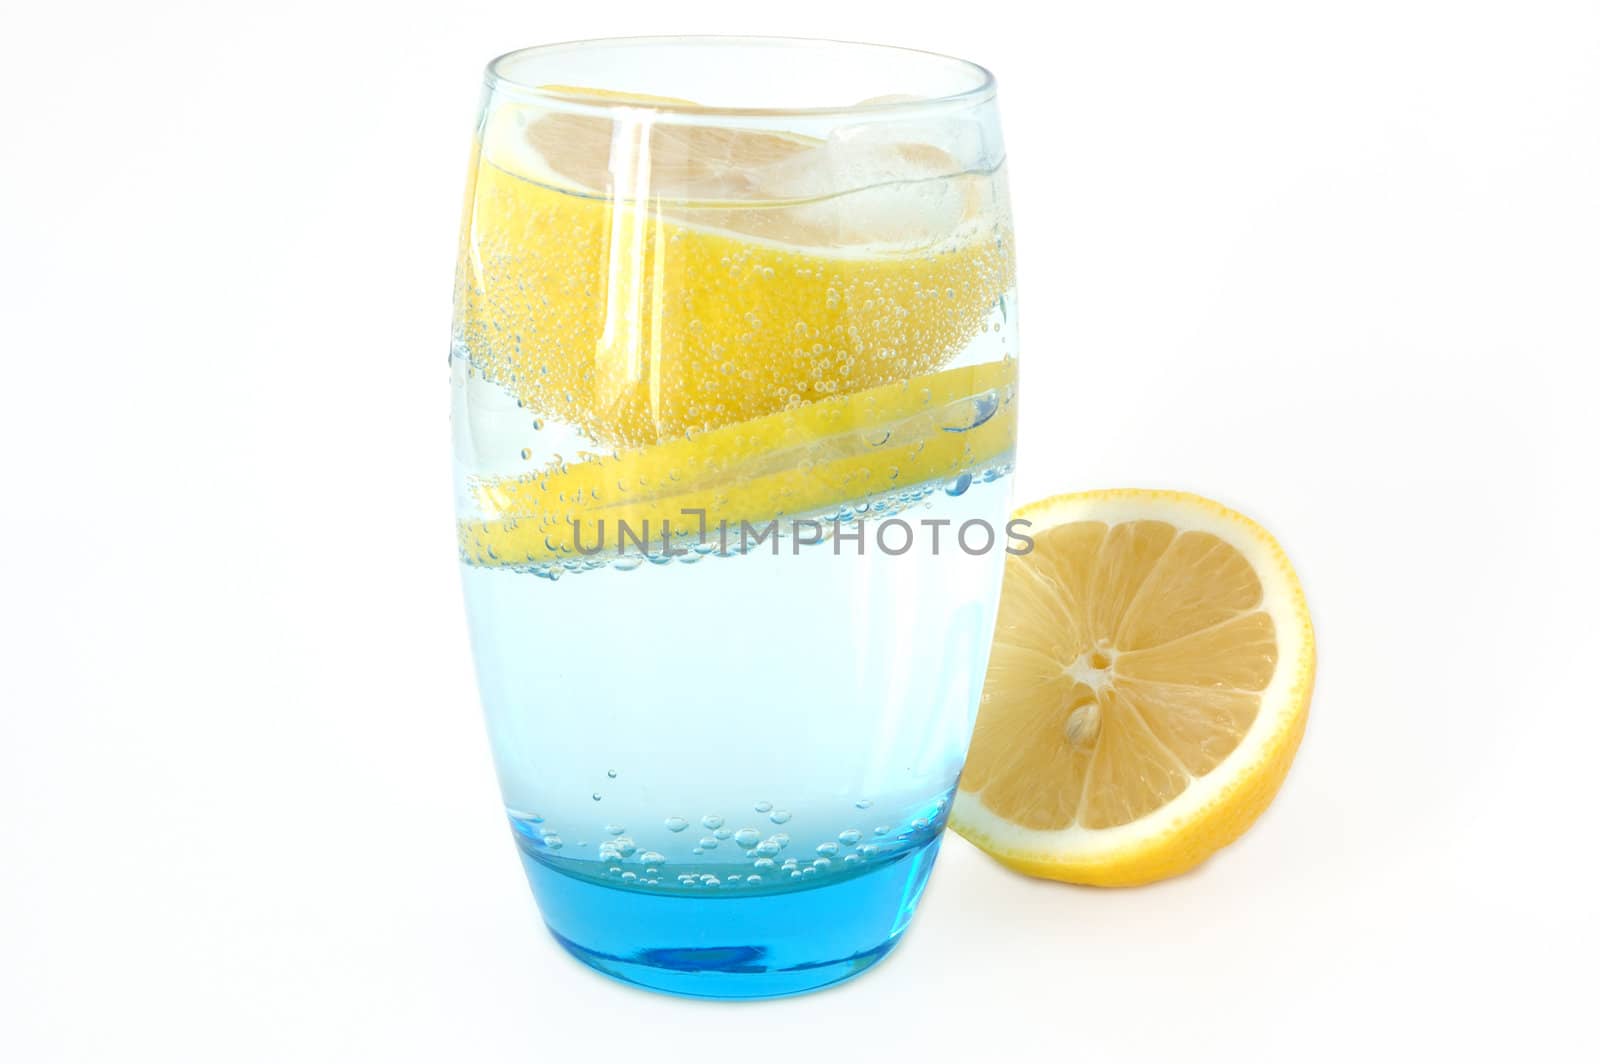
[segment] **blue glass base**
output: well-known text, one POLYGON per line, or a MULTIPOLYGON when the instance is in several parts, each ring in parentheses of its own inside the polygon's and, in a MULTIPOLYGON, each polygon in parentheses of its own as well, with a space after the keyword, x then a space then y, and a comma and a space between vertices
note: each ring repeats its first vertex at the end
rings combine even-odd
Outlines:
POLYGON ((519 850, 542 915, 555 938, 580 961, 621 981, 667 993, 700 998, 743 999, 779 997, 819 989, 859 975, 889 953, 907 926, 925 886, 941 841, 936 834, 928 843, 822 885, 733 893, 671 893, 596 881, 519 850))

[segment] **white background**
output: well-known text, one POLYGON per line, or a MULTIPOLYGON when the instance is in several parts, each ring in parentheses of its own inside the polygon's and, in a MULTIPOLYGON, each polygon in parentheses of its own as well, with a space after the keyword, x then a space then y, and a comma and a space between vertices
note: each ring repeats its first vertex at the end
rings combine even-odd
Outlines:
POLYGON ((382 1061, 940 1059, 1309 1059, 1478 1052, 1568 1058, 1594 1052, 1596 631, 1594 365, 1600 346, 1600 15, 1592 3, 1037 4, 373 2, 14 4, 0 32, 0 472, 0 1057, 10 1061, 382 1061), (1166 485, 1219 497, 1274 529, 1301 571, 1316 620, 1322 664, 1308 735, 1280 799, 1246 838, 1196 873, 1152 888, 1108 893, 1023 880, 951 836, 916 924, 892 959, 846 989, 744 1007, 659 998, 612 984, 569 961, 541 930, 500 815, 470 670, 449 515, 446 345, 455 232, 482 62, 514 46, 611 33, 741 31, 881 40, 971 56, 999 74, 1018 222, 1025 387, 1019 499, 1090 487, 1166 485))

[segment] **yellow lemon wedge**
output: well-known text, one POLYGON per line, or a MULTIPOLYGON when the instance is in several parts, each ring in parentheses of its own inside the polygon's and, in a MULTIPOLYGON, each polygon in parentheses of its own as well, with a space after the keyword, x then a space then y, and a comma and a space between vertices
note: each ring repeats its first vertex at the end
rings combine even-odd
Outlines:
POLYGON ((1033 551, 1007 559, 999 617, 977 725, 951 817, 951 827, 1002 863, 1031 875, 1100 886, 1141 884, 1183 873, 1241 835, 1272 801, 1294 757, 1306 724, 1316 663, 1312 625, 1299 582, 1283 551, 1262 527, 1213 501, 1182 493, 1128 490, 1066 495, 1029 505, 1015 515, 1032 522, 1033 551))

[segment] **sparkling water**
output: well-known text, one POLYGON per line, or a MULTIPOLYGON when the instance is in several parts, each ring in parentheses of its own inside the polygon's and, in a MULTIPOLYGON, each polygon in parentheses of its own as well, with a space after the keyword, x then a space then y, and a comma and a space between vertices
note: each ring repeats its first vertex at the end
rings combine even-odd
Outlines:
MULTIPOLYGON (((718 997, 769 996, 847 978, 892 949, 915 909, 935 856, 976 717, 1007 546, 1011 454, 1007 451, 978 466, 816 512, 817 530, 780 522, 777 535, 742 546, 738 527, 667 553, 609 547, 587 559, 514 565, 462 563, 462 572, 480 691, 512 835, 548 926, 568 950, 614 976, 686 994, 718 997)), ((454 353, 459 491, 467 498, 474 479, 526 470, 527 440, 541 439, 552 454, 588 457, 575 429, 528 413, 510 394, 474 372, 468 350, 454 353)), ((950 366, 989 364, 1009 358, 1008 294, 989 325, 950 366)), ((1009 390, 962 399, 976 413, 938 431, 974 429, 1016 401, 1009 390)))
MULTIPOLYGON (((827 528, 823 542, 796 546, 792 535, 741 553, 696 553, 629 566, 629 559, 554 579, 529 572, 462 566, 481 692, 507 811, 547 922, 562 938, 626 963, 684 967, 691 993, 723 966, 786 969, 780 945, 745 934, 752 927, 793 929, 796 955, 850 957, 892 946, 921 893, 973 727, 992 628, 1004 538, 990 551, 969 555, 955 539, 960 526, 975 519, 1004 530, 1010 485, 1005 464, 908 490, 894 513, 911 528, 912 549, 894 556, 878 548, 885 508, 839 528, 864 535, 861 546, 827 528), (594 927, 603 927, 609 943, 596 946, 594 927)), ((885 545, 896 550, 905 538, 897 527, 885 545)))

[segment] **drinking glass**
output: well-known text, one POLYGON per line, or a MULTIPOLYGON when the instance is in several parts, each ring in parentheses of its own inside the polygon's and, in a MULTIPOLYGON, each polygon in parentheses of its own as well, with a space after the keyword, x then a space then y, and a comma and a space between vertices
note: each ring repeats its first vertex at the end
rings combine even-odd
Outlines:
POLYGON ((895 47, 804 40, 702 37, 584 41, 518 50, 491 63, 478 119, 459 250, 451 355, 456 502, 461 565, 477 676, 507 816, 541 913, 558 942, 583 962, 620 979, 670 993, 735 998, 795 994, 851 977, 885 956, 907 926, 930 873, 977 711, 1005 554, 1016 413, 1014 258, 993 80, 981 66, 895 47))

